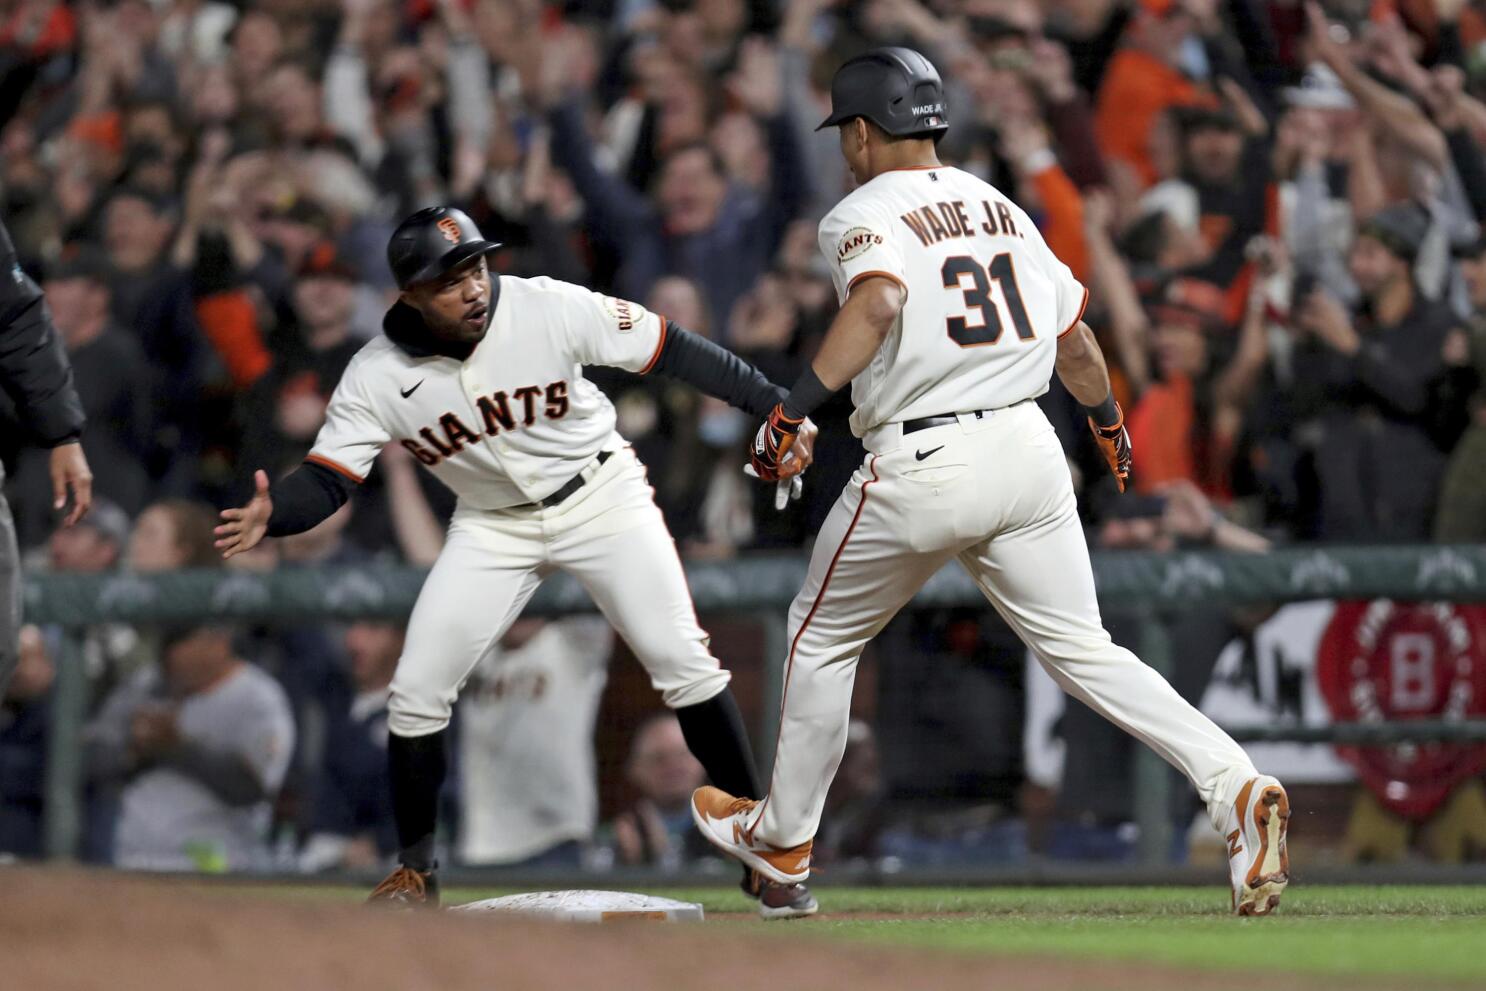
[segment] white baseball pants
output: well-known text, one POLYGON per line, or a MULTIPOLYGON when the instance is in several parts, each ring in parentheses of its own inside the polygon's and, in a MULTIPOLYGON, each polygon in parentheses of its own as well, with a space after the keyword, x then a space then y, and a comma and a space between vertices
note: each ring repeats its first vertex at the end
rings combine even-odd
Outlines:
POLYGON ((854 676, 861 650, 934 573, 953 558, 959 561, 1060 687, 1141 740, 1189 777, 1218 825, 1227 801, 1255 771, 1241 747, 1176 692, 1163 677, 1111 640, 1101 623, 1091 566, 1066 462, 1052 426, 1035 403, 1025 402, 978 418, 960 413, 958 422, 902 436, 900 425, 888 425, 864 439, 869 456, 839 498, 818 536, 805 585, 792 604, 780 730, 771 784, 753 824, 752 837, 785 849, 804 843, 816 834, 827 792, 844 751, 854 676))
POLYGON ((725 688, 731 676, 709 652, 707 636, 699 625, 679 557, 641 465, 631 449, 616 451, 580 489, 556 507, 496 510, 456 509, 446 542, 419 595, 410 620, 405 647, 391 685, 388 726, 392 733, 411 738, 436 732, 448 725, 454 701, 479 658, 505 633, 545 577, 558 569, 572 573, 635 653, 668 707, 677 708, 707 701, 725 688))

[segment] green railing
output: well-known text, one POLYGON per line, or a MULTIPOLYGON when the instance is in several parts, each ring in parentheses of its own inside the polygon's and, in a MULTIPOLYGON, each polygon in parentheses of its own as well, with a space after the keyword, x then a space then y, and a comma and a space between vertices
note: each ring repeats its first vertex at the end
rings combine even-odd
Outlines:
MULTIPOLYGON (((1486 601, 1486 545, 1291 549, 1262 554, 1106 552, 1093 555, 1100 600, 1104 605, 1172 610, 1199 603, 1232 604, 1330 598, 1450 599, 1456 601, 1486 601)), ((301 621, 306 619, 407 616, 426 573, 416 568, 281 569, 268 575, 214 570, 154 575, 36 575, 26 583, 25 604, 29 621, 70 626, 107 622, 143 623, 215 616, 252 621, 301 621)), ((739 611, 787 607, 804 579, 806 564, 802 557, 769 555, 724 562, 693 563, 686 567, 696 604, 702 611, 739 611)), ((923 606, 967 605, 983 601, 973 581, 957 566, 949 566, 929 581, 913 602, 923 606)), ((594 610, 578 583, 559 574, 546 582, 533 598, 528 611, 549 615, 594 610)))
MULTIPOLYGON (((101 623, 150 624, 215 618, 252 623, 281 623, 354 618, 406 618, 426 574, 419 569, 374 567, 286 570, 264 575, 216 570, 155 575, 36 575, 25 584, 26 620, 63 627, 64 634, 54 698, 56 708, 48 762, 47 835, 49 854, 65 858, 77 848, 82 787, 81 733, 88 698, 79 645, 82 628, 101 623)), ((1096 553, 1093 558, 1100 599, 1105 608, 1136 614, 1142 621, 1141 658, 1164 674, 1173 668, 1165 617, 1192 606, 1331 599, 1392 598, 1402 600, 1486 601, 1486 546, 1302 548, 1255 555, 1201 552, 1160 554, 1137 552, 1096 553)), ((772 741, 776 731, 780 672, 786 648, 785 610, 804 580, 806 561, 798 555, 690 564, 686 570, 697 607, 704 612, 746 614, 761 621, 770 668, 766 671, 765 724, 759 728, 759 741, 772 741)), ((1229 727, 1240 741, 1369 743, 1486 741, 1486 720, 1461 722, 1405 722, 1321 727, 1251 726, 1229 727)), ((1151 862, 1162 860, 1169 845, 1166 765, 1144 749, 1136 769, 1137 811, 1143 856, 1151 862)), ((965 572, 951 565, 930 580, 912 603, 921 607, 978 605, 985 600, 965 572)), ((544 584, 527 608, 530 614, 553 615, 595 610, 578 582, 559 574, 544 584)))

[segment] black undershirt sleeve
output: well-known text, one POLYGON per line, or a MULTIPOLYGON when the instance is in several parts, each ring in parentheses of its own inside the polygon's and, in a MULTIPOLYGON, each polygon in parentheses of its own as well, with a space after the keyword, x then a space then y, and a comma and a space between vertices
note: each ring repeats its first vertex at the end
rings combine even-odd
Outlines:
POLYGON ((836 391, 824 385, 815 372, 812 366, 807 366, 783 402, 783 413, 796 421, 807 417, 832 397, 836 391))
POLYGON ((271 486, 270 492, 273 508, 266 532, 269 537, 288 536, 309 530, 337 511, 349 498, 354 483, 338 473, 321 465, 305 462, 288 475, 271 486))
POLYGON ((785 397, 785 391, 770 381, 752 365, 731 352, 667 320, 664 341, 650 371, 661 373, 689 384, 706 394, 722 400, 757 417, 766 416, 785 397))

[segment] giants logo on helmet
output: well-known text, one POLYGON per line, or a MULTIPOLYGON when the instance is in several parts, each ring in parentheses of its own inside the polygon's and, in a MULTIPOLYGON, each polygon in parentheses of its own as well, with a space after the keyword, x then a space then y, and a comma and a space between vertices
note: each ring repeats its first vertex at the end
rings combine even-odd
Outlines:
POLYGON ((451 217, 446 216, 439 219, 436 225, 446 240, 456 245, 460 243, 462 235, 457 222, 451 217))

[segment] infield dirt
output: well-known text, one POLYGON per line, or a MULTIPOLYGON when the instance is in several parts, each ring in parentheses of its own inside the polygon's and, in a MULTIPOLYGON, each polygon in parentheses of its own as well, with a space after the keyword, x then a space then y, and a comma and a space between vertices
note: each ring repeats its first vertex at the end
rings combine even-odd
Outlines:
MULTIPOLYGON (((735 920, 698 924, 621 923, 579 926, 433 913, 393 913, 275 893, 273 887, 247 894, 202 883, 70 871, 0 868, 0 986, 29 991, 374 991, 494 991, 500 989, 666 988, 716 991, 735 986, 789 989, 1037 989, 1043 991, 1122 989, 1204 991, 1235 987, 1235 975, 1118 963, 1076 962, 879 948, 820 937, 808 921, 764 926, 735 920)), ((1370 987, 1364 982, 1287 977, 1281 961, 1264 961, 1238 980, 1270 990, 1370 987)))

